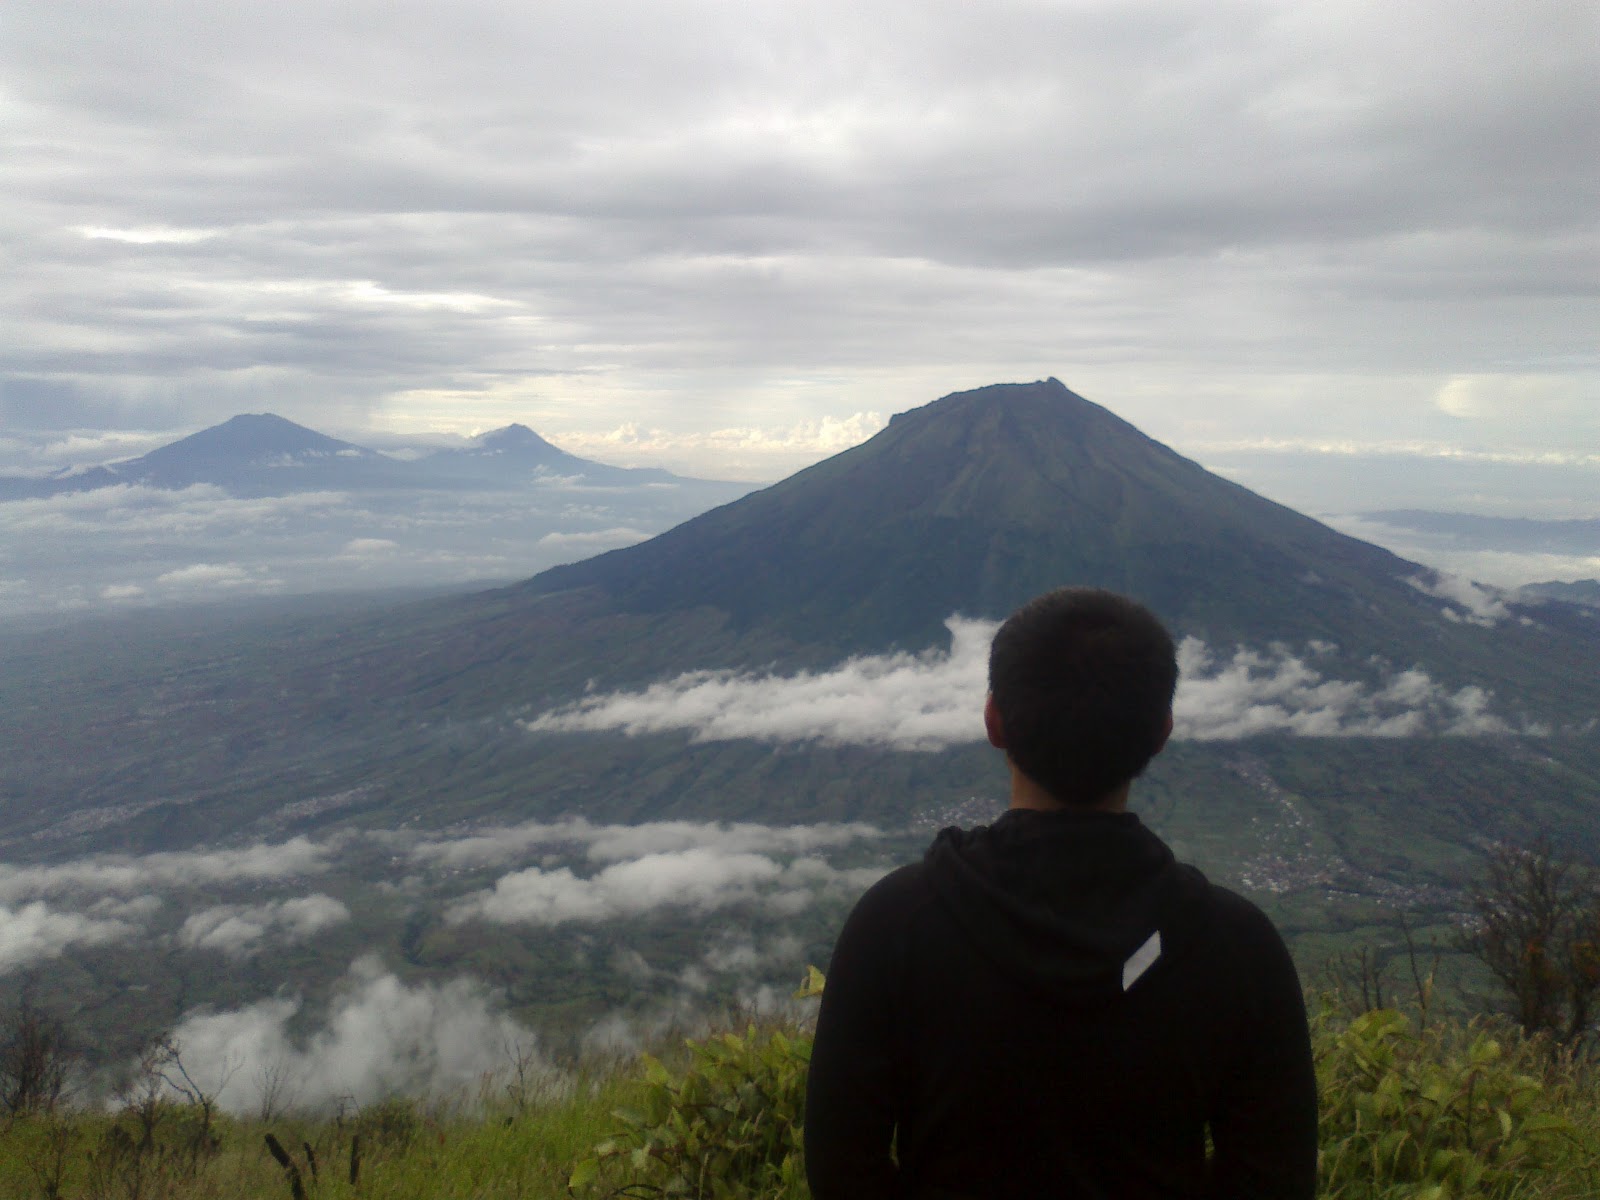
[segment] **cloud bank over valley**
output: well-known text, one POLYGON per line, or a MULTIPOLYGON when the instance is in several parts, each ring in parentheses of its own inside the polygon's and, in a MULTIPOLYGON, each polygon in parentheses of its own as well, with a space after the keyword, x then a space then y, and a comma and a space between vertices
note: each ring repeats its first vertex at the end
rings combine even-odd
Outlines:
POLYGON ((504 1001, 480 984, 464 977, 440 983, 406 984, 371 955, 353 961, 311 1034, 297 1036, 289 1028, 306 1006, 302 997, 277 996, 238 1008, 190 1015, 172 1030, 187 1070, 206 1086, 220 1085, 215 1097, 224 1110, 245 1114, 259 1113, 270 1089, 276 1105, 323 1110, 345 1100, 363 1106, 391 1096, 446 1096, 472 1092, 486 1077, 506 1073, 520 1052, 537 1073, 545 1067, 536 1054, 537 1036, 504 1012, 504 1001))
MULTIPOLYGON (((906 751, 932 751, 985 740, 981 716, 987 681, 987 651, 997 623, 952 617, 950 649, 852 658, 830 670, 782 676, 718 671, 688 672, 638 690, 595 694, 524 721, 529 732, 617 731, 629 735, 681 731, 697 742, 743 739, 884 747, 906 751)), ((1188 636, 1179 645, 1180 682, 1174 705, 1175 738, 1200 741, 1223 740, 1273 733, 1318 737, 1508 734, 1521 728, 1492 710, 1493 696, 1477 686, 1448 689, 1420 668, 1397 669, 1378 664, 1371 679, 1341 679, 1329 673, 1339 667, 1334 645, 1315 642, 1298 651, 1282 645, 1221 650, 1188 636)), ((1441 609, 1442 619, 1488 624, 1510 615, 1503 602, 1490 592, 1467 581, 1441 578, 1418 589, 1447 602, 1441 609)))
POLYGON ((258 1112, 265 1089, 277 1088, 277 1101, 324 1107, 348 1096, 363 1104, 397 1092, 438 1094, 475 1087, 486 1074, 505 1070, 519 1053, 541 1071, 551 1008, 568 1013, 557 1031, 570 1047, 614 1048, 728 1005, 778 1003, 825 947, 848 905, 907 851, 905 838, 866 824, 775 825, 679 821, 609 824, 571 818, 429 833, 407 830, 348 831, 233 847, 139 855, 101 855, 55 864, 0 864, 0 996, 25 988, 52 1004, 58 984, 71 982, 73 1009, 92 999, 103 1069, 115 1073, 144 1039, 170 1034, 180 1043, 186 1068, 232 1111, 258 1112))
POLYGON ((549 479, 519 491, 302 492, 279 496, 237 496, 209 483, 171 489, 129 483, 41 498, 0 500, 0 619, 20 613, 100 611, 333 590, 491 583, 529 576, 545 568, 639 542, 745 490, 741 485, 709 485, 691 481, 634 486, 595 486, 577 479, 549 479))

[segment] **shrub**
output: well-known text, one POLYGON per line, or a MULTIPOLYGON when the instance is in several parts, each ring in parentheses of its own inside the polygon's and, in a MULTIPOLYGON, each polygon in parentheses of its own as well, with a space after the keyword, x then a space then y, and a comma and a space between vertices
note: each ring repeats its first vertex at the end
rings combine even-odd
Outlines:
POLYGON ((812 1041, 809 1033, 750 1025, 741 1033, 729 1032, 687 1045, 691 1058, 681 1073, 673 1074, 656 1057, 644 1056, 640 1103, 613 1113, 623 1128, 616 1137, 597 1146, 593 1156, 578 1163, 569 1182, 572 1189, 586 1188, 606 1196, 655 1194, 710 1200, 738 1197, 782 1197, 804 1195, 802 1132, 805 1083, 812 1041))
POLYGON ((1571 1059, 1551 1059, 1548 1045, 1510 1031, 1499 1037, 1486 1025, 1416 1027, 1399 1012, 1379 1009, 1337 1026, 1324 1011, 1314 1032, 1321 1099, 1321 1194, 1329 1200, 1499 1200, 1525 1196, 1578 1197, 1596 1194, 1594 1130, 1582 1131, 1569 1117, 1575 1097, 1567 1086, 1578 1070, 1571 1059))

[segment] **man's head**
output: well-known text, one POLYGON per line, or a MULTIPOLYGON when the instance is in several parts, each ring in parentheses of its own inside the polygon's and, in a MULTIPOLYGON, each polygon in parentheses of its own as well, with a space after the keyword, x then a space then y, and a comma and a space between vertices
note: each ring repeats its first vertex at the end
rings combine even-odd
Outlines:
POLYGON ((1014 766, 1057 801, 1067 805, 1093 805, 1137 776, 1166 742, 1177 678, 1176 652, 1170 635, 1147 609, 1124 597, 1095 588, 1065 588, 1042 595, 1017 610, 999 629, 990 648, 990 739, 1005 750, 1014 766))

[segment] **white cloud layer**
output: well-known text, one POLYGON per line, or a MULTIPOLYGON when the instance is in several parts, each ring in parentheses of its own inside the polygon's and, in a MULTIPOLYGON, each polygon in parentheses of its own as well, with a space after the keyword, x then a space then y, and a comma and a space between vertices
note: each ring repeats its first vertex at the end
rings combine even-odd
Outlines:
POLYGON ((189 1014, 172 1032, 189 1072, 202 1087, 222 1086, 216 1097, 223 1108, 236 1113, 259 1112, 263 1088, 274 1076, 282 1081, 280 1101, 307 1108, 324 1108, 347 1096, 364 1105, 393 1094, 441 1096, 476 1086, 485 1075, 505 1070, 517 1047, 532 1048, 534 1036, 499 1010, 490 994, 472 980, 408 986, 371 957, 355 962, 320 1027, 307 1038, 296 1038, 288 1028, 304 1007, 300 999, 279 997, 225 1012, 189 1014))
MULTIPOLYGON (((723 671, 693 671, 638 691, 596 694, 524 722, 530 732, 619 730, 629 735, 682 730, 697 742, 739 739, 843 745, 881 745, 900 750, 932 750, 984 740, 981 713, 986 686, 987 652, 996 624, 952 617, 950 650, 854 658, 829 671, 760 676, 723 671)), ((1176 737, 1197 740, 1229 739, 1274 731, 1309 736, 1408 736, 1428 733, 1469 734, 1507 732, 1511 727, 1489 712, 1489 694, 1471 686, 1452 693, 1419 669, 1388 673, 1377 683, 1329 678, 1312 661, 1334 647, 1311 646, 1303 656, 1285 647, 1218 653, 1194 638, 1185 638, 1179 650, 1181 677, 1174 708, 1176 737)), ((1468 582, 1449 591, 1453 602, 1463 606, 1463 620, 1492 621, 1498 600, 1468 582)))
POLYGON ((186 948, 217 951, 233 957, 247 957, 266 942, 287 944, 305 941, 321 931, 349 920, 351 913, 341 901, 323 894, 273 901, 256 905, 217 905, 189 914, 178 933, 178 942, 186 948))

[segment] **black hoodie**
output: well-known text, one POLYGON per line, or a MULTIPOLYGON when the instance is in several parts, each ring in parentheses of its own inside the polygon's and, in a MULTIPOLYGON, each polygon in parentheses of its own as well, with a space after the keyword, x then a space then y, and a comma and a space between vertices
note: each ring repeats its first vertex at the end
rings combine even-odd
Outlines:
POLYGON ((1133 814, 1010 811, 991 827, 942 831, 921 863, 898 869, 867 892, 844 925, 830 966, 812 1057, 805 1132, 808 1175, 815 1198, 904 1196, 1309 1199, 1315 1190, 1316 1096, 1303 1001, 1295 970, 1276 931, 1256 907, 1184 865, 1133 814))

